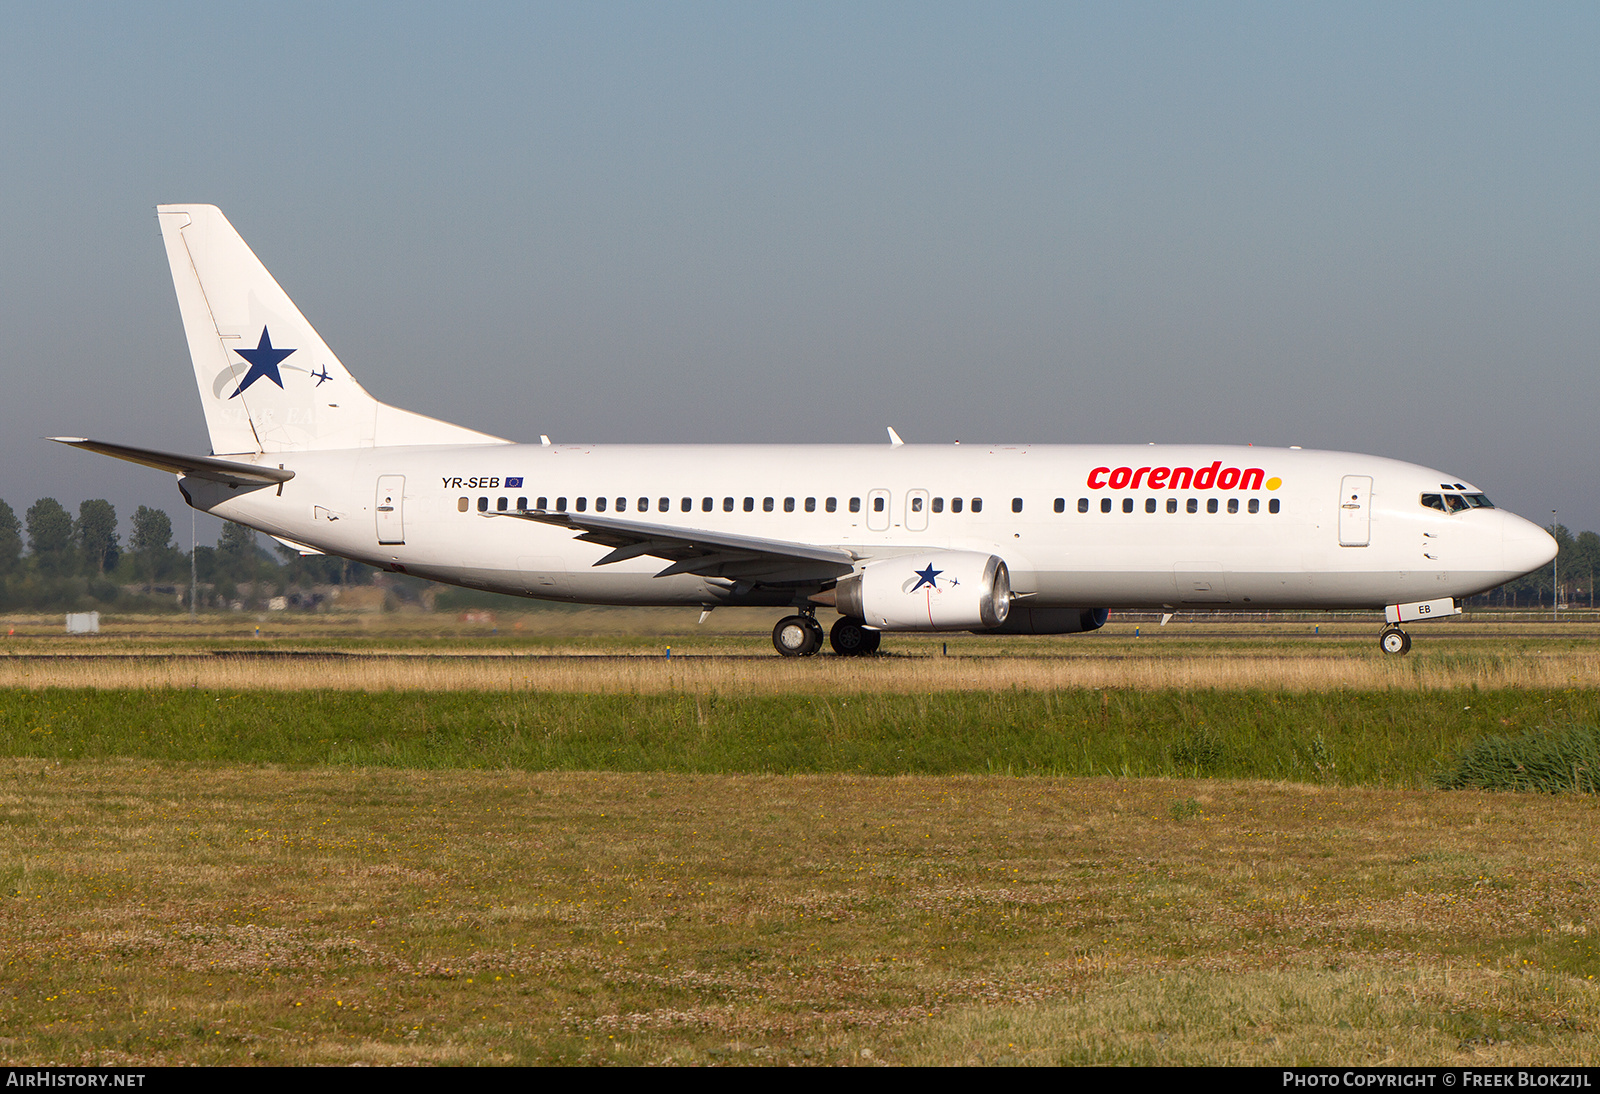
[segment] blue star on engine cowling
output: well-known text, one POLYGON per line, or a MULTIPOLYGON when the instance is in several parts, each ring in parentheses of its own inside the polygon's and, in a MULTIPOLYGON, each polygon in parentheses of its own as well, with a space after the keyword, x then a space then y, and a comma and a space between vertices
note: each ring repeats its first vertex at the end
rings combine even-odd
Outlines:
POLYGON ((249 363, 250 367, 237 389, 229 398, 234 398, 241 394, 257 380, 264 377, 270 380, 282 389, 283 385, 278 366, 286 357, 298 351, 294 349, 275 349, 271 344, 268 330, 264 325, 258 345, 255 349, 237 349, 233 351, 249 363))
POLYGON ((932 588, 937 589, 935 578, 944 571, 935 569, 931 563, 924 571, 914 571, 919 580, 910 591, 914 593, 925 585, 932 588))

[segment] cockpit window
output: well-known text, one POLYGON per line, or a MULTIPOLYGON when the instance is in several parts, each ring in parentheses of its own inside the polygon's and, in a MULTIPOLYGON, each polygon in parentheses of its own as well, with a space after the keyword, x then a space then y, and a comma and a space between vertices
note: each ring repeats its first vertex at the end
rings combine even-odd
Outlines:
POLYGON ((1421 494, 1421 503, 1424 507, 1451 513, 1462 512, 1472 508, 1494 508, 1493 504, 1484 494, 1478 493, 1459 494, 1455 493, 1436 494, 1432 493, 1421 494))

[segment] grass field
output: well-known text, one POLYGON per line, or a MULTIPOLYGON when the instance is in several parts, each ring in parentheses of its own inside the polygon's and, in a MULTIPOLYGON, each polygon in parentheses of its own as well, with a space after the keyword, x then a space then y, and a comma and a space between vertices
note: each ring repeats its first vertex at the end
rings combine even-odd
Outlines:
POLYGON ((1279 783, 1093 779, 422 772, 372 769, 9 761, 0 768, 5 988, 0 1000, 0 1058, 9 1063, 908 1063, 1592 1064, 1598 1055, 1596 804, 1588 798, 1369 790, 1279 783))
POLYGON ((65 639, 46 621, 11 620, 0 681, 0 1061, 10 1064, 344 1063, 912 1063, 1593 1064, 1600 1060, 1597 803, 1592 796, 1431 790, 1440 763, 1484 736, 1595 722, 1599 702, 1589 625, 1524 619, 1419 628, 1409 659, 1379 655, 1371 620, 1194 623, 1053 639, 896 639, 887 659, 780 661, 756 625, 687 630, 680 619, 645 637, 607 634, 604 625, 471 625, 397 616, 284 625, 247 619, 112 621, 99 639, 65 639))

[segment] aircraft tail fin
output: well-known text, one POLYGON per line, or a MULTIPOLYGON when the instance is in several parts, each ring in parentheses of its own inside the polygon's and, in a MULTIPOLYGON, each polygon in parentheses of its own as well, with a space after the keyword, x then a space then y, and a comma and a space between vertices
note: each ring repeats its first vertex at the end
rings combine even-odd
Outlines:
POLYGON ((505 443, 503 439, 388 406, 374 399, 350 374, 224 216, 212 205, 161 205, 157 210, 214 453, 278 452, 402 445, 505 443))

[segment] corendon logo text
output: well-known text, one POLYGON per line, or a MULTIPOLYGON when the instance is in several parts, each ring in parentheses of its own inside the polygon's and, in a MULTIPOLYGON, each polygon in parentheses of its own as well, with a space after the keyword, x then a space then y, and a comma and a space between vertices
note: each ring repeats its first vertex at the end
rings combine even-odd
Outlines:
POLYGON ((1198 469, 1187 467, 1094 468, 1089 475, 1086 482, 1090 489, 1138 489, 1141 485, 1154 490, 1261 490, 1275 490, 1282 484, 1279 478, 1264 479, 1264 469, 1252 468, 1222 467, 1220 460, 1198 469))

